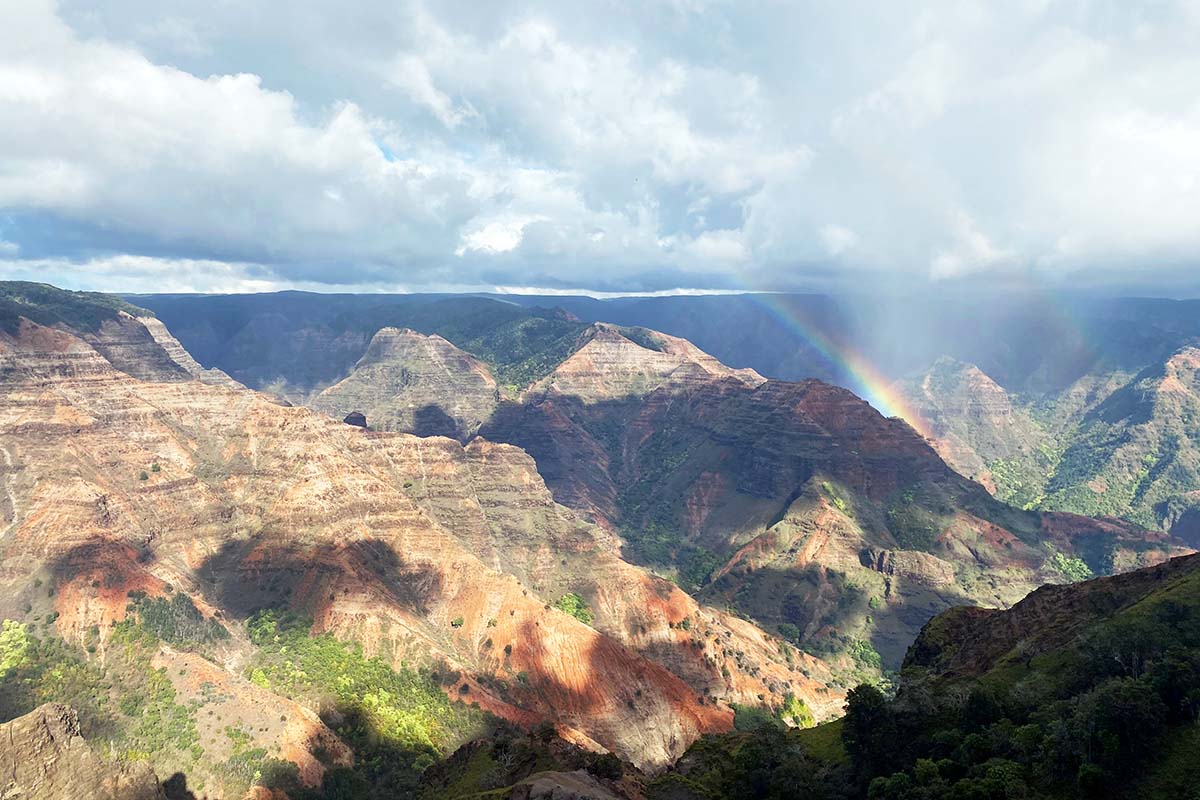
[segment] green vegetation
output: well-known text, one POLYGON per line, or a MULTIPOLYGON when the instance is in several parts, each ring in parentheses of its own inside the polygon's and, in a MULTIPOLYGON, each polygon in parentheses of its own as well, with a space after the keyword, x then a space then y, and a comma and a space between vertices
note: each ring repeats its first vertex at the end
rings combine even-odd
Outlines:
POLYGON ((695 743, 673 769, 649 782, 645 792, 648 800, 850 800, 852 780, 849 768, 844 762, 824 759, 810 743, 809 736, 822 729, 787 730, 777 723, 765 722, 761 725, 731 734, 705 736, 695 743))
POLYGON ((1194 740, 1200 703, 1200 572, 1194 571, 1058 647, 1031 657, 1014 654, 995 663, 986 674, 950 692, 966 700, 948 703, 945 688, 913 686, 911 699, 889 702, 873 687, 859 687, 849 695, 843 738, 860 783, 872 800, 977 797, 1064 797, 1185 796, 1200 778, 1200 762, 1175 744, 1194 740), (1158 786, 1162 794, 1143 794, 1144 786, 1158 786))
POLYGON ((996 489, 995 495, 998 499, 1022 509, 1029 510, 1038 508, 1044 498, 1045 483, 1052 473, 1052 466, 1048 469, 1040 466, 1040 462, 1027 459, 998 459, 988 463, 987 467, 992 476, 996 489))
POLYGON ((651 522, 641 527, 625 527, 621 529, 622 536, 629 545, 628 553, 634 561, 660 569, 666 576, 676 581, 681 587, 690 592, 698 591, 708 583, 712 574, 724 564, 724 559, 704 546, 681 540, 678 533, 665 524, 651 522))
POLYGON ((862 668, 879 672, 883 671, 882 657, 868 641, 855 639, 850 643, 849 653, 856 663, 862 668))
POLYGON ((843 734, 844 718, 839 718, 801 731, 798 738, 803 744, 807 753, 818 760, 833 764, 849 764, 849 757, 844 747, 843 734))
MULTIPOLYGON (((1175 392, 1160 392, 1165 375, 1164 365, 1158 363, 1133 376, 1116 373, 1107 378, 1105 391, 1111 392, 1095 408, 1079 418, 1069 395, 1063 403, 1048 402, 1041 410, 1053 438, 1038 448, 1039 465, 1050 465, 1041 478, 1029 476, 1030 487, 1040 483, 1039 491, 1028 505, 1045 510, 1061 510, 1091 516, 1117 516, 1149 528, 1168 529, 1186 509, 1197 506, 1189 494, 1200 482, 1200 398, 1184 374, 1175 392)), ((998 488, 1002 472, 995 470, 998 488)), ((999 491, 1001 499, 1011 499, 999 491)))
POLYGON ((428 769, 422 777, 421 800, 444 800, 448 798, 508 798, 513 785, 534 774, 547 771, 568 772, 583 770, 602 780, 620 780, 627 768, 614 754, 588 752, 557 739, 553 725, 539 724, 527 733, 503 724, 490 737, 470 744, 446 760, 428 769))
POLYGON ((121 760, 148 760, 161 776, 184 772, 192 789, 217 788, 222 796, 241 797, 252 783, 283 789, 295 800, 323 797, 405 797, 417 794, 421 772, 467 740, 489 731, 493 722, 485 713, 449 699, 432 674, 405 669, 394 670, 381 660, 364 657, 360 649, 329 636, 308 636, 309 622, 286 612, 259 612, 247 624, 258 654, 246 670, 250 682, 282 695, 306 700, 331 712, 336 732, 355 750, 355 767, 330 769, 320 790, 304 789, 296 765, 273 757, 255 741, 256 730, 226 723, 223 732, 229 751, 217 761, 205 752, 197 730, 197 713, 207 701, 202 698, 181 705, 165 669, 150 666, 161 640, 186 649, 210 645, 228 636, 224 628, 200 615, 189 597, 178 592, 168 599, 131 594, 130 617, 112 628, 101 665, 87 660, 86 654, 54 638, 38 639, 30 628, 8 620, 0 628, 0 721, 14 718, 50 701, 67 703, 79 710, 82 733, 102 753, 115 752, 121 760))
MULTIPOLYGON (((193 708, 179 704, 165 669, 155 669, 150 662, 159 644, 152 634, 129 620, 113 626, 102 665, 87 660, 84 649, 77 649, 56 638, 37 638, 28 627, 6 620, 0 634, 0 722, 29 712, 45 702, 64 702, 78 711, 82 735, 102 753, 114 752, 121 761, 148 760, 159 774, 170 775, 179 770, 194 776, 222 777, 219 768, 206 768, 193 708)), ((244 792, 248 782, 236 788, 244 792)))
POLYGON ((31 644, 31 639, 25 627, 19 623, 11 620, 4 620, 0 632, 0 680, 6 677, 26 662, 31 644))
POLYGON ((562 596, 554 603, 554 607, 584 623, 590 625, 594 620, 594 614, 588 607, 584 599, 578 593, 570 592, 562 596))
POLYGON ((920 487, 910 487, 899 493, 887 511, 887 527, 902 549, 929 551, 942 530, 951 522, 952 509, 945 499, 937 495, 938 486, 929 485, 920 487))
POLYGON ((60 324, 85 332, 96 332, 104 321, 117 319, 121 311, 136 316, 154 316, 150 311, 136 307, 113 295, 62 290, 49 285, 29 282, 1 282, 0 287, 0 328, 11 334, 17 331, 20 317, 24 317, 40 325, 49 326, 60 324))
POLYGON ((792 643, 798 643, 801 641, 802 633, 799 628, 794 624, 785 622, 777 624, 776 629, 780 636, 792 643))
POLYGON ((1080 582, 1094 577, 1092 570, 1083 559, 1076 557, 1069 557, 1056 551, 1050 559, 1050 566, 1057 571, 1069 582, 1080 582))
POLYGON ((537 315, 535 309, 535 315, 500 326, 485 337, 477 337, 459 342, 448 336, 449 340, 488 363, 500 383, 514 390, 521 389, 548 375, 574 352, 579 335, 585 327, 582 323, 558 318, 550 314, 537 315))
POLYGON ((779 713, 782 720, 793 727, 804 728, 810 728, 816 723, 812 713, 802 698, 789 693, 785 697, 784 702, 779 713))
POLYGON ((781 718, 773 713, 770 709, 764 706, 730 703, 734 713, 734 729, 743 732, 755 731, 766 728, 782 729, 784 727, 781 718))
POLYGON ((488 364, 499 383, 513 390, 519 390, 546 376, 571 355, 587 325, 552 309, 522 307, 485 298, 459 298, 427 304, 405 304, 377 308, 342 321, 345 325, 372 333, 384 326, 407 327, 423 333, 439 335, 488 364))
POLYGON ((198 610, 189 596, 181 592, 176 592, 169 598, 150 598, 143 591, 130 592, 131 603, 129 609, 141 627, 158 638, 178 648, 197 649, 229 638, 229 633, 219 622, 205 618, 198 610))
POLYGON ((202 755, 193 711, 175 702, 175 693, 164 668, 155 669, 149 668, 149 660, 157 646, 157 640, 150 633, 130 622, 126 621, 115 625, 109 644, 116 645, 126 673, 135 675, 141 679, 123 687, 124 692, 118 703, 121 712, 135 721, 129 732, 125 758, 159 761, 163 752, 186 754, 192 761, 198 761, 202 755))
POLYGON ((814 726, 814 717, 803 699, 789 693, 784 696, 783 704, 774 710, 766 706, 754 706, 735 703, 731 705, 735 713, 734 720, 735 731, 751 732, 767 728, 782 730, 787 727, 808 728, 814 726))
POLYGON ((336 732, 354 749, 356 758, 352 776, 331 770, 332 779, 370 787, 363 797, 409 796, 416 792, 421 772, 469 739, 487 732, 494 722, 488 714, 449 699, 431 675, 405 668, 396 671, 379 658, 366 658, 358 645, 344 643, 328 634, 309 636, 311 621, 285 611, 266 610, 256 614, 246 623, 253 643, 259 647, 259 657, 248 672, 256 682, 266 682, 274 692, 335 707, 340 723, 335 725, 336 732))
POLYGON ((665 349, 663 343, 659 337, 654 331, 641 327, 620 327, 620 333, 626 338, 643 348, 657 352, 661 352, 665 349))
POLYGON ((56 638, 40 639, 34 635, 33 628, 11 620, 4 620, 0 629, 0 721, 5 721, 29 712, 45 702, 63 702, 74 706, 79 713, 81 725, 86 736, 95 736, 100 730, 111 730, 111 683, 102 672, 85 661, 83 655, 56 638))
POLYGON ((760 709, 735 708, 735 734, 703 737, 669 772, 648 784, 646 797, 656 800, 863 798, 867 800, 987 800, 1073 798, 1190 798, 1200 780, 1200 626, 1200 560, 1189 569, 1127 591, 1122 584, 1084 584, 1075 588, 1049 623, 1009 653, 982 665, 974 662, 972 632, 962 630, 953 611, 937 619, 911 653, 900 694, 891 700, 877 687, 864 683, 849 692, 845 718, 812 729, 782 732, 779 723, 760 709), (1054 625, 1071 624, 1069 613, 1085 614, 1093 621, 1079 632, 1054 630, 1054 625), (933 666, 952 663, 958 648, 966 648, 969 668, 933 666), (1120 609, 1105 617, 1102 608, 1120 609))
POLYGON ((821 484, 822 489, 833 505, 840 511, 844 513, 850 513, 850 509, 849 505, 838 490, 828 481, 822 481, 821 484))

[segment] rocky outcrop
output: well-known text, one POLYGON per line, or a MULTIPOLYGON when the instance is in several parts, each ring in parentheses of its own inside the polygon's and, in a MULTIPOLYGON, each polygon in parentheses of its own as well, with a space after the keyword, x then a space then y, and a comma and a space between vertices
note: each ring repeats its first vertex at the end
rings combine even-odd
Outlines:
POLYGON ((349 376, 319 393, 310 404, 315 409, 340 417, 352 411, 363 411, 375 429, 408 432, 423 436, 440 435, 463 440, 474 434, 495 408, 500 397, 497 384, 486 365, 439 336, 426 336, 407 329, 383 328, 374 335, 365 353, 349 376))
POLYGON ((126 765, 107 762, 96 755, 80 735, 78 719, 74 710, 62 704, 46 704, 25 715, 0 725, 0 796, 7 799, 68 800, 163 800, 165 796, 153 771, 143 762, 126 765))
POLYGON ((1051 439, 1047 431, 998 384, 974 365, 943 357, 921 376, 897 386, 940 456, 960 473, 978 481, 999 497, 1023 505, 1035 499, 1042 491, 1052 468, 1051 439))
POLYGON ((511 800, 622 800, 618 796, 607 789, 585 771, 580 770, 572 772, 544 772, 533 775, 513 786, 510 796, 511 800))
MULTIPOLYGON (((1045 586, 1035 591, 1008 610, 960 608, 952 610, 931 621, 921 632, 904 661, 905 672, 911 679, 926 673, 946 677, 978 676, 993 668, 1004 657, 1018 656, 1026 664, 1039 654, 1075 641, 1081 632, 1098 622, 1109 619, 1153 593, 1168 593, 1192 580, 1200 570, 1200 554, 1174 558, 1152 567, 1067 586, 1045 586)), ((1179 595, 1187 603, 1195 594, 1181 591, 1179 595)))
POLYGON ((194 377, 183 365, 179 364, 155 338, 153 334, 141 320, 122 311, 116 318, 103 321, 97 331, 84 334, 82 338, 90 344, 111 364, 117 369, 141 380, 170 381, 190 380, 194 377))
POLYGON ((165 325, 155 317, 142 316, 135 318, 148 332, 154 341, 173 362, 193 378, 208 383, 226 386, 232 388, 239 388, 242 386, 219 369, 210 369, 202 367, 183 347, 167 329, 165 325))
POLYGON ((684 387, 705 383, 716 378, 729 378, 752 388, 766 380, 751 369, 730 369, 685 340, 644 329, 625 329, 605 323, 595 323, 580 336, 581 345, 546 378, 536 384, 531 391, 535 393, 552 392, 581 398, 593 402, 645 395, 662 386, 684 387))

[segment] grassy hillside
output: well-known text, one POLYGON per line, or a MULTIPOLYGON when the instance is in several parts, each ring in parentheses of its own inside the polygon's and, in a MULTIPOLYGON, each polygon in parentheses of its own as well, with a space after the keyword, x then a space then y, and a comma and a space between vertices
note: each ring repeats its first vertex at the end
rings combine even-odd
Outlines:
POLYGON ((152 312, 133 305, 114 295, 89 292, 66 291, 49 285, 29 282, 0 282, 0 328, 11 334, 15 332, 21 316, 46 327, 62 324, 79 331, 95 332, 104 321, 116 318, 121 311, 135 316, 153 316, 152 312))
MULTIPOLYGON (((176 592, 170 599, 148 599, 139 593, 131 598, 129 619, 116 625, 101 656, 99 631, 91 632, 84 647, 74 647, 56 636, 51 617, 37 624, 5 620, 0 631, 0 721, 10 720, 50 701, 69 704, 79 712, 82 735, 100 752, 122 761, 148 761, 160 777, 183 775, 190 790, 240 798, 252 784, 285 790, 291 800, 333 797, 375 798, 415 796, 422 772, 472 738, 488 733, 496 723, 490 716, 462 702, 452 702, 438 683, 448 677, 405 669, 395 671, 378 659, 364 658, 360 648, 329 636, 309 637, 309 622, 289 614, 261 612, 248 624, 254 649, 241 654, 246 679, 257 686, 322 709, 334 731, 355 755, 352 768, 330 764, 320 789, 307 789, 300 783, 296 764, 262 746, 260 729, 221 717, 228 699, 214 683, 203 684, 194 696, 180 697, 166 668, 155 659, 163 645, 220 659, 215 647, 229 639, 229 632, 217 622, 203 618, 187 596, 176 592)), ((256 712, 279 715, 279 703, 256 712)), ((176 676, 185 679, 190 669, 185 663, 176 676)))
POLYGON ((1103 401, 1080 421, 1048 486, 1045 505, 1091 514, 1104 513, 1124 517, 1149 527, 1171 527, 1185 509, 1197 505, 1197 498, 1188 496, 1200 489, 1200 382, 1196 373, 1200 363, 1200 349, 1185 348, 1160 365, 1147 369, 1103 401))
POLYGON ((866 797, 872 800, 939 800, 949 798, 1193 798, 1200 783, 1200 579, 1200 556, 1188 556, 1137 573, 1041 590, 1007 612, 959 608, 931 620, 908 654, 898 696, 890 701, 871 685, 859 686, 849 697, 846 716, 837 723, 787 734, 770 729, 703 740, 692 747, 671 772, 649 785, 648 797, 677 800, 723 797, 798 798, 866 797))
POLYGON ((958 471, 990 483, 999 498, 1026 508, 1070 512, 1090 516, 1117 516, 1151 529, 1170 530, 1183 521, 1175 534, 1200 541, 1200 407, 1200 350, 1189 345, 1135 374, 1088 375, 1059 394, 1024 398, 1004 391, 972 365, 942 360, 918 379, 905 383, 905 392, 930 427, 939 451, 958 471))

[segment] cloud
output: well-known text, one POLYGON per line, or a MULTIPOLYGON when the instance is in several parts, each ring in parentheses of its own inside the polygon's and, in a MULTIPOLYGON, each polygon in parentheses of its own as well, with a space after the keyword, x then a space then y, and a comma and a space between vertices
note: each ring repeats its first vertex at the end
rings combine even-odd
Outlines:
POLYGON ((820 228, 819 235, 824 248, 830 256, 837 256, 854 246, 858 239, 857 235, 850 229, 836 224, 826 224, 820 228))
POLYGON ((162 259, 140 256, 114 256, 75 262, 57 259, 10 259, 0 250, 0 271, 7 279, 46 282, 82 290, 120 292, 139 288, 149 292, 176 293, 210 292, 233 293, 270 291, 276 288, 276 276, 259 265, 192 259, 162 259))
POLYGON ((155 263, 189 270, 188 286, 542 286, 565 289, 794 288, 885 275, 915 282, 1014 273, 1083 285, 1135 274, 1144 287, 1177 286, 1200 252, 1200 20, 1193 4, 1017 1, 1001 6, 979 2, 795 4, 748 9, 725 2, 568 6, 534 1, 479 4, 352 0, 335 10, 272 2, 243 7, 120 0, 104 3, 0 2, 0 255, 6 275, 40 270, 82 284, 89 269, 110 288, 146 289, 155 263))
POLYGON ((960 211, 956 217, 955 241, 952 249, 939 251, 934 257, 930 272, 934 279, 958 278, 971 273, 994 269, 1015 261, 1015 252, 999 248, 978 228, 976 222, 964 212, 960 211))
POLYGON ((389 71, 388 79, 391 84, 404 92, 416 103, 427 108, 446 128, 455 128, 465 120, 478 115, 469 105, 458 105, 447 95, 435 86, 426 64, 418 57, 407 54, 398 58, 389 71))

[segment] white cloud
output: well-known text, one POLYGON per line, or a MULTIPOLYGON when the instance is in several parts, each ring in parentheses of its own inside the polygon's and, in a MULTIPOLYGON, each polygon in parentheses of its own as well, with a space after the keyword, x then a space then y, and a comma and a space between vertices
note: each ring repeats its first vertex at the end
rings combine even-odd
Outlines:
POLYGON ((856 244, 858 237, 851 229, 835 224, 826 224, 821 227, 819 233, 822 242, 827 253, 833 257, 841 254, 856 244))
POLYGON ((433 80, 425 63, 420 58, 408 54, 398 57, 390 70, 388 78, 391 84, 404 91, 415 103, 427 107, 434 116, 448 128, 455 128, 465 120, 477 114, 469 105, 459 106, 447 95, 434 86, 433 80))
POLYGON ((961 277, 968 274, 992 269, 1013 263, 1015 255, 1012 251, 997 247, 977 226, 976 222, 964 212, 959 212, 955 217, 954 242, 950 249, 941 250, 934 256, 929 275, 936 280, 961 277))
POLYGON ((389 162, 376 143, 388 127, 350 102, 326 110, 315 124, 304 121, 291 94, 264 88, 258 76, 243 74, 216 75, 203 79, 173 68, 155 65, 130 48, 78 39, 39 3, 28 3, 0 27, 0 99, 0 208, 40 210, 144 239, 281 259, 352 257, 378 260, 398 250, 418 257, 437 254, 437 241, 451 241, 454 226, 474 213, 466 194, 472 179, 468 165, 453 160, 437 162, 408 157, 389 162), (377 233, 351 242, 353 234, 372 227, 377 233))
POLYGON ((863 271, 936 279, 1024 269, 1077 280, 1136 267, 1148 284, 1200 256, 1200 16, 1193 1, 1121 4, 1027 0, 1000 5, 942 0, 913 7, 850 1, 841 6, 790 4, 750 8, 725 3, 619 4, 617 11, 531 0, 477 4, 349 0, 346 8, 303 7, 267 0, 249 7, 114 0, 99 6, 79 0, 0 2, 0 195, 6 272, 39 259, 107 271, 105 258, 144 257, 188 266, 215 286, 245 280, 272 285, 493 285, 702 287, 742 281, 776 289, 803 284, 809 272, 838 269, 848 282, 863 271))
POLYGON ((456 255, 462 255, 469 251, 488 253, 499 253, 511 251, 521 244, 524 234, 524 229, 529 223, 543 219, 538 217, 518 217, 492 221, 475 230, 463 234, 462 243, 456 251, 456 255))
POLYGON ((144 291, 169 293, 214 292, 240 293, 270 291, 278 286, 277 276, 258 265, 194 259, 162 259, 140 256, 123 255, 77 261, 53 259, 0 260, 0 271, 7 279, 46 282, 82 290, 114 292, 144 291))

